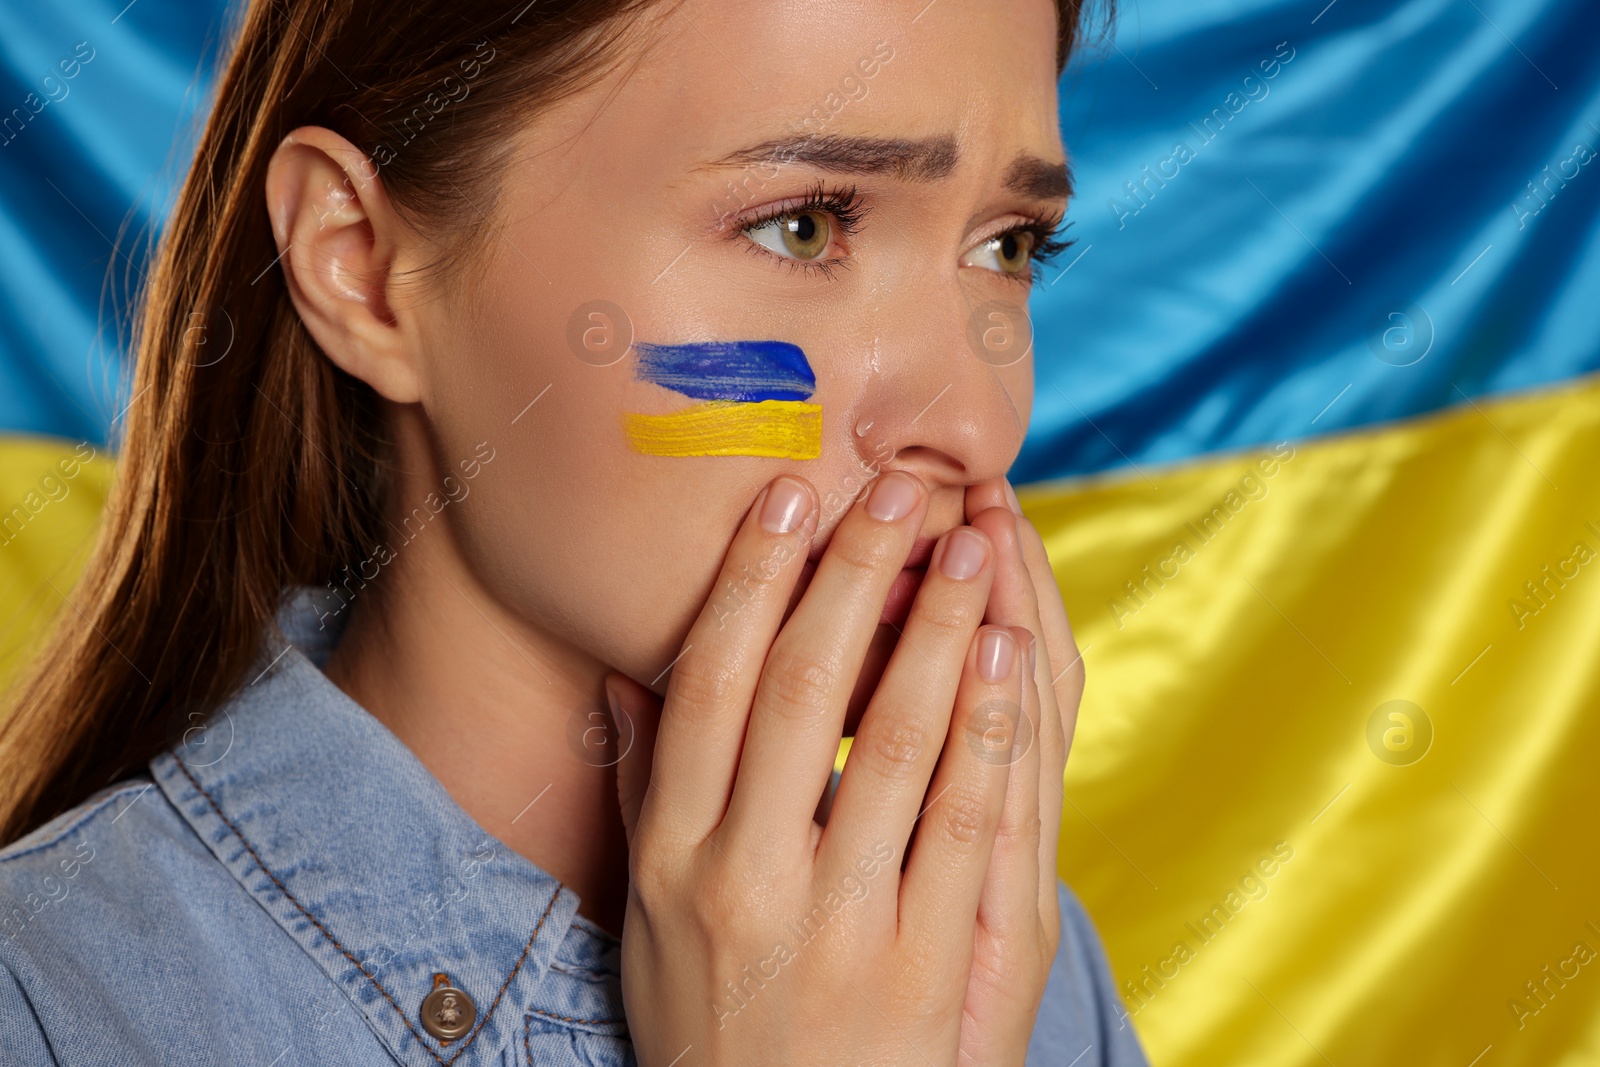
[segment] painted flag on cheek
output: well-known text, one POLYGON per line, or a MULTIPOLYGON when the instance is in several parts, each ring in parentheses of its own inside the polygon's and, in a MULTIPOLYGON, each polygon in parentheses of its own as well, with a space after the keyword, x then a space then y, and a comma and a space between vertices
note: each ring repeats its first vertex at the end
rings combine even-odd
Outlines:
POLYGON ((693 405, 665 414, 626 413, 622 424, 630 445, 640 453, 663 456, 757 456, 810 459, 821 455, 822 405, 808 402, 815 390, 815 376, 801 347, 781 340, 693 342, 674 345, 638 343, 637 377, 699 401, 693 405))

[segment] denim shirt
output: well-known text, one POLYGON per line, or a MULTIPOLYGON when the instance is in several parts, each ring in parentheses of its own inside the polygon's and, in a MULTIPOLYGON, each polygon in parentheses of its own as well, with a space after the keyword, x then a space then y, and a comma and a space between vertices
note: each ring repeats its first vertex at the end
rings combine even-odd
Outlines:
MULTIPOLYGON (((404 744, 322 674, 336 632, 319 629, 316 596, 304 590, 287 602, 252 682, 148 765, 148 774, 117 783, 0 852, 0 1063, 10 1066, 120 1064, 385 1067, 489 1064, 630 1067, 635 1063, 620 994, 620 940, 579 914, 576 893, 476 825, 404 744), (435 1033, 440 1019, 460 1031, 447 1042, 435 1033), (422 1020, 426 1000, 436 1029, 422 1020)), ((1063 937, 1030 1046, 1029 1067, 1144 1064, 1092 927, 1072 894, 1062 885, 1063 937)))

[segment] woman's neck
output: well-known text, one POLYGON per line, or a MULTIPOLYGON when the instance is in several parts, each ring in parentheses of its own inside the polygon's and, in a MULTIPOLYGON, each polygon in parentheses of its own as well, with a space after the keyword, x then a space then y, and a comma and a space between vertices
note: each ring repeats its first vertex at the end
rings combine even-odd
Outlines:
POLYGON ((328 677, 404 742, 470 816, 501 841, 560 880, 581 897, 578 912, 620 938, 628 887, 626 842, 617 800, 615 771, 603 757, 588 756, 572 747, 573 723, 606 723, 602 681, 607 668, 588 654, 512 615, 474 578, 457 548, 447 523, 434 522, 418 539, 405 545, 351 603, 351 619, 326 669, 328 677))

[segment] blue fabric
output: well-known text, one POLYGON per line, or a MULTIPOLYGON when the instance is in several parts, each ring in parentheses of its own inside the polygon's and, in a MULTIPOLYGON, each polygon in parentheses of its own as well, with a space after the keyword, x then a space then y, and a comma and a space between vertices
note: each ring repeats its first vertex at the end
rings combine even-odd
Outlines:
POLYGON ((1587 0, 1300 0, 1126 0, 1114 40, 1084 53, 1062 80, 1062 130, 1078 179, 1071 247, 1033 299, 1039 374, 1034 423, 1012 479, 1019 482, 1186 457, 1370 424, 1600 369, 1600 159, 1569 166, 1542 203, 1529 188, 1572 156, 1575 143, 1600 153, 1600 5, 1587 0), (1294 57, 1266 79, 1260 63, 1274 60, 1281 42, 1294 57), (1183 141, 1194 156, 1150 180, 1183 141))
POLYGON ((147 241, 165 217, 191 153, 212 85, 204 55, 215 53, 226 4, 217 0, 74 0, 70 3, 0 3, 0 431, 46 434, 106 445, 111 423, 126 401, 124 359, 126 295, 147 268, 147 241), (69 78, 60 66, 82 41, 89 58, 69 78))
POLYGON ((150 764, 150 775, 119 785, 0 852, 0 967, 12 980, 0 982, 0 1026, 0 1062, 7 1064, 391 1064, 430 1067, 467 1047, 465 1036, 447 1050, 421 1028, 416 1015, 438 972, 475 1001, 480 1021, 464 1063, 521 1063, 525 1042, 538 1050, 537 1064, 616 1067, 626 1062, 617 939, 577 914, 577 895, 476 825, 403 744, 320 673, 331 644, 317 642, 319 605, 308 597, 295 604, 283 627, 315 660, 291 648, 218 712, 150 764), (42 1030, 54 1058, 29 1056, 42 1030), (554 1027, 560 1017, 587 1022, 554 1027))
MULTIPOLYGON (((210 1065, 293 1063, 432 1065, 445 1062, 623 1067, 634 1062, 621 996, 619 940, 577 913, 578 896, 475 824, 402 742, 321 674, 337 631, 318 622, 334 606, 308 590, 287 604, 279 623, 290 644, 262 652, 259 675, 210 719, 193 727, 143 775, 114 786, 0 852, 0 1062, 12 1067, 119 1064, 210 1065), (416 1015, 440 972, 477 1005, 478 1027, 444 1047, 419 1026, 416 1015)), ((1115 992, 1099 942, 1076 900, 1062 886, 1063 935, 1030 1049, 1028 1064, 1135 1067, 1145 1062, 1115 992)))

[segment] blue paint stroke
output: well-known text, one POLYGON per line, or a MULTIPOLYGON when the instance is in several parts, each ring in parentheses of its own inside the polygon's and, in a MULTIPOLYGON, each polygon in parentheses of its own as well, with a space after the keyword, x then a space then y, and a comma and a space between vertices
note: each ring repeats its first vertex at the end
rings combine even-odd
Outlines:
POLYGON ((696 342, 664 345, 637 343, 637 377, 697 399, 738 401, 805 400, 815 392, 815 376, 800 346, 781 340, 696 342))

